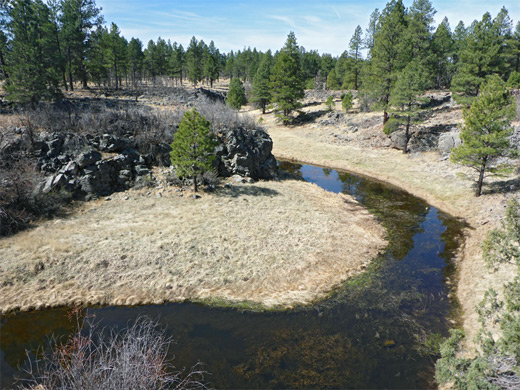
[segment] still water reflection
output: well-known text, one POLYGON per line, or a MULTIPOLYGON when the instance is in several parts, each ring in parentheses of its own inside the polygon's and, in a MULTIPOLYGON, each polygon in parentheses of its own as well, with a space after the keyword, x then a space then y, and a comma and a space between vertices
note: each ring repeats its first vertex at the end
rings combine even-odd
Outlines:
MULTIPOLYGON (((158 320, 176 340, 171 352, 177 367, 188 367, 201 360, 210 373, 210 387, 222 388, 431 388, 433 384, 433 362, 436 357, 427 343, 437 334, 446 335, 448 327, 447 319, 456 305, 447 298, 450 289, 446 281, 453 273, 452 259, 462 237, 462 223, 432 207, 423 201, 389 185, 340 171, 312 166, 281 162, 280 168, 307 181, 315 183, 330 191, 350 194, 377 216, 388 232, 389 245, 385 253, 375 260, 367 272, 350 280, 328 299, 315 305, 280 313, 258 313, 208 307, 189 303, 155 306, 90 308, 86 311, 100 320, 103 326, 123 326, 140 315, 146 315, 158 320)), ((49 334, 66 335, 74 331, 74 324, 68 320, 66 308, 5 316, 1 321, 1 388, 12 386, 13 375, 20 375, 19 368, 27 364, 25 350, 34 351, 47 343, 49 334)))

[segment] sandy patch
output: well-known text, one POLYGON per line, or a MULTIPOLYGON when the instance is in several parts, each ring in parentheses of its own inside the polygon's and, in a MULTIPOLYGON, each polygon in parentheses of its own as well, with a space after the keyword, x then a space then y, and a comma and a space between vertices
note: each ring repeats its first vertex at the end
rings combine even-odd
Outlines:
POLYGON ((202 198, 194 200, 188 192, 182 198, 174 188, 157 189, 148 194, 148 190, 130 191, 113 195, 110 201, 102 200, 85 204, 79 212, 67 218, 49 221, 34 229, 0 240, 0 309, 3 313, 13 310, 27 310, 75 303, 128 305, 193 300, 220 299, 233 302, 246 301, 271 307, 276 306, 288 307, 322 298, 336 286, 352 275, 361 272, 385 245, 384 230, 369 213, 350 197, 327 192, 314 185, 299 181, 285 180, 232 185, 213 194, 202 194, 202 198))

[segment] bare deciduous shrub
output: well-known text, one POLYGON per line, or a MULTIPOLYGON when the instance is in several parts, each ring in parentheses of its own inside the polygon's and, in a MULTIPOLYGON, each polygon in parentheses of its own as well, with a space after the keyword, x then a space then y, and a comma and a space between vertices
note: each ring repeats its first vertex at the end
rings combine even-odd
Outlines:
POLYGON ((168 350, 171 344, 171 339, 166 337, 163 331, 159 331, 157 323, 145 317, 138 317, 132 325, 121 331, 101 329, 88 318, 86 323, 78 319, 78 332, 70 337, 64 345, 53 339, 54 351, 36 362, 30 373, 32 379, 20 388, 47 389, 117 390, 126 389, 205 389, 204 374, 200 362, 185 372, 177 370, 167 359, 168 350), (87 332, 82 332, 84 325, 88 326, 87 332))

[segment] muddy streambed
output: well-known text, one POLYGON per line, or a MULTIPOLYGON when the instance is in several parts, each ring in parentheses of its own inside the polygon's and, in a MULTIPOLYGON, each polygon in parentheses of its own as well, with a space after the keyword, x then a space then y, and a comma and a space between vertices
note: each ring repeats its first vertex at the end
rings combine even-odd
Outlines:
MULTIPOLYGON (((328 299, 314 305, 283 312, 258 313, 186 303, 156 306, 88 308, 87 314, 95 316, 102 326, 123 327, 138 316, 145 315, 157 320, 176 341, 171 350, 177 368, 188 367, 200 361, 211 374, 207 379, 212 388, 429 388, 433 387, 434 344, 439 335, 446 335, 458 307, 453 297, 454 256, 462 239, 462 222, 432 207, 422 200, 389 185, 344 172, 314 166, 280 162, 281 168, 330 191, 350 194, 377 216, 388 231, 389 244, 385 252, 375 260, 366 272, 348 281, 328 299)), ((10 387, 28 364, 26 351, 34 352, 48 344, 49 335, 66 336, 75 331, 75 321, 69 321, 66 308, 3 316, 0 326, 1 338, 0 342, 1 388, 10 387)))

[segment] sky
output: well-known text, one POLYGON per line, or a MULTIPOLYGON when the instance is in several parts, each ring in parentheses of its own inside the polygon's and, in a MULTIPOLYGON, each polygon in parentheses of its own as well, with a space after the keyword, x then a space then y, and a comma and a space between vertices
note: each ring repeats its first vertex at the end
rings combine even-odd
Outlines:
MULTIPOLYGON (((180 43, 186 48, 192 36, 203 40, 208 44, 212 39, 221 52, 237 51, 249 46, 264 52, 269 49, 276 51, 282 47, 290 30, 295 33, 298 44, 308 50, 317 50, 321 53, 329 53, 336 57, 348 48, 348 43, 357 25, 366 30, 370 15, 375 8, 382 10, 388 1, 378 0, 189 0, 96 0, 96 4, 102 8, 106 23, 116 23, 126 38, 136 37, 142 40, 145 46, 150 39, 156 40, 159 36, 164 39, 180 43)), ((520 0, 431 0, 438 13, 434 16, 438 25, 446 15, 453 30, 461 19, 467 26, 475 19, 480 20, 485 12, 490 12, 493 18, 504 5, 515 25, 520 19, 520 0)), ((413 0, 404 0, 405 6, 410 6, 413 0)))

